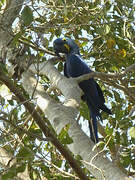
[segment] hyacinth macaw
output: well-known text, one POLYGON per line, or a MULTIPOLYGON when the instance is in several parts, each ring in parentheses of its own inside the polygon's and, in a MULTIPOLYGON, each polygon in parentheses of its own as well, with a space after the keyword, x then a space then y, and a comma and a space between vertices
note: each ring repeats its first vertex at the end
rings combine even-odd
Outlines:
MULTIPOLYGON (((83 97, 82 95, 82 100, 86 102, 88 106, 90 113, 90 119, 89 124, 90 132, 90 136, 93 142, 96 143, 98 142, 98 136, 97 123, 97 119, 102 120, 100 112, 100 109, 104 111, 109 114, 111 114, 110 108, 109 110, 104 103, 105 103, 105 99, 104 98, 103 93, 100 87, 93 78, 88 79, 90 80, 85 80, 79 83, 79 87, 81 88, 84 93, 83 97)), ((64 75, 69 78, 70 77, 77 77, 91 72, 90 68, 88 66, 83 60, 80 54, 78 45, 76 44, 74 40, 67 38, 59 38, 54 41, 53 45, 56 55, 60 56, 59 53, 63 53, 66 54, 66 61, 64 65, 64 75)))

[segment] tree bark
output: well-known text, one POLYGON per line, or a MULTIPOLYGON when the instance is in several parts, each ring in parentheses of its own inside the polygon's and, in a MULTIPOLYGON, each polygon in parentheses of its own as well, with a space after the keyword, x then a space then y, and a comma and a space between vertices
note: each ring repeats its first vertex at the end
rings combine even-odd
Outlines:
MULTIPOLYGON (((52 102, 51 98, 47 96, 43 89, 39 83, 35 89, 36 80, 29 74, 31 73, 25 73, 23 76, 23 85, 25 89, 29 94, 33 94, 33 91, 35 91, 34 96, 36 99, 39 106, 46 115, 57 132, 58 134, 66 124, 70 124, 70 127, 68 132, 70 136, 73 140, 73 144, 69 145, 69 149, 75 154, 79 154, 82 158, 84 164, 87 168, 97 179, 101 180, 105 179, 110 180, 116 180, 118 179, 123 180, 128 178, 119 168, 106 158, 104 153, 100 153, 100 150, 97 148, 93 151, 94 144, 93 143, 86 134, 82 131, 80 127, 77 123, 75 119, 76 119, 78 103, 80 103, 81 98, 81 91, 77 91, 78 87, 77 82, 76 82, 72 79, 68 79, 59 73, 53 65, 51 61, 48 61, 48 62, 44 64, 38 65, 39 71, 40 73, 46 75, 52 82, 53 80, 53 85, 55 85, 55 87, 59 88, 65 97, 67 103, 61 104, 52 102), (72 103, 72 99, 75 103, 72 103)), ((35 73, 36 69, 36 67, 34 71, 34 66, 31 66, 29 69, 35 73)))
MULTIPOLYGON (((68 79, 63 76, 54 68, 53 64, 48 61, 42 68, 39 68, 39 72, 47 76, 53 84, 55 86, 60 89, 66 100, 63 104, 58 103, 51 99, 45 92, 43 88, 30 73, 25 73, 23 76, 23 85, 26 91, 31 95, 35 92, 33 97, 35 98, 38 105, 42 110, 48 118, 58 134, 61 130, 67 124, 71 124, 68 132, 70 136, 73 140, 73 144, 69 145, 69 149, 75 154, 79 154, 82 158, 84 164, 87 168, 97 179, 101 180, 105 179, 110 180, 125 180, 129 179, 118 167, 108 160, 103 153, 100 153, 100 150, 97 148, 93 151, 94 144, 85 134, 77 123, 76 118, 78 111, 77 109, 80 103, 81 99, 82 91, 80 90, 76 81, 72 79, 68 79)), ((12 29, 12 24, 19 13, 22 7, 24 0, 13 0, 7 5, 7 9, 0 17, 0 48, 1 54, 4 55, 5 51, 9 60, 13 56, 12 47, 10 50, 10 44, 12 40, 13 36, 12 29)), ((18 97, 18 92, 13 90, 10 85, 5 83, 3 79, 0 76, 0 80, 4 82, 14 94, 18 97)), ((31 71, 36 72, 33 67, 31 65, 31 71)), ((4 59, 3 55, 0 59, 4 59)), ((42 125, 41 128, 42 130, 42 125)))

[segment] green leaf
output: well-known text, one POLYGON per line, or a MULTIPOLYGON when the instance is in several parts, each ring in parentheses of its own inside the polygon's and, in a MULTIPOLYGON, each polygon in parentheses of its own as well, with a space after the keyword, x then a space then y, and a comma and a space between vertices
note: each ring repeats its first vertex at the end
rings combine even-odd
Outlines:
POLYGON ((3 5, 4 5, 5 1, 6 0, 1 0, 0 3, 0 10, 3 5))
POLYGON ((80 115, 82 115, 85 119, 89 120, 90 118, 89 110, 87 104, 83 102, 81 102, 80 111, 80 115))
POLYGON ((105 130, 106 134, 110 136, 110 134, 111 136, 113 132, 113 128, 110 128, 107 123, 105 130))
POLYGON ((25 164, 21 164, 20 166, 16 167, 16 171, 17 173, 21 172, 25 172, 24 171, 26 167, 25 164))
POLYGON ((96 144, 94 146, 92 150, 93 151, 94 151, 98 148, 96 147, 100 147, 100 149, 103 149, 105 145, 106 144, 102 141, 101 141, 96 144))
POLYGON ((2 180, 12 179, 17 176, 17 173, 22 172, 24 172, 26 166, 24 165, 26 164, 21 164, 21 166, 19 166, 15 165, 8 169, 8 171, 3 175, 2 175, 1 179, 2 177, 2 180))
POLYGON ((9 103, 12 107, 14 105, 14 101, 12 100, 8 100, 9 103))
POLYGON ((121 161, 124 167, 128 167, 131 162, 131 156, 130 152, 126 151, 127 152, 123 152, 121 157, 121 161))
POLYGON ((33 13, 30 7, 29 6, 25 6, 22 12, 21 17, 25 26, 29 26, 31 23, 33 19, 33 13))
POLYGON ((0 69, 4 72, 2 73, 7 74, 8 70, 7 72, 6 65, 0 62, 0 69))
POLYGON ((14 36, 12 44, 13 42, 13 44, 19 41, 17 40, 22 36, 23 32, 24 31, 22 31, 18 33, 14 36))
POLYGON ((70 138, 68 132, 69 126, 70 125, 66 125, 61 131, 58 138, 59 138, 63 145, 64 144, 71 144, 73 141, 71 137, 70 138))
POLYGON ((30 158, 31 157, 32 159, 32 155, 26 148, 21 148, 19 151, 18 155, 17 153, 17 158, 18 156, 20 160, 22 157, 22 159, 26 158, 30 158))
POLYGON ((135 159, 132 159, 131 162, 133 170, 134 168, 135 170, 135 159))
POLYGON ((105 34, 108 34, 110 31, 110 27, 111 26, 107 25, 105 27, 105 34))
POLYGON ((61 61, 58 65, 58 70, 61 72, 63 69, 63 63, 61 61))
POLYGON ((129 135, 133 138, 135 138, 135 127, 132 127, 129 131, 129 135))
POLYGON ((116 66, 112 66, 110 69, 115 72, 118 72, 118 68, 116 66))
POLYGON ((120 134, 117 130, 115 133, 116 143, 119 144, 120 142, 120 134))
POLYGON ((113 90, 115 99, 118 103, 120 100, 120 94, 118 92, 114 91, 113 90))

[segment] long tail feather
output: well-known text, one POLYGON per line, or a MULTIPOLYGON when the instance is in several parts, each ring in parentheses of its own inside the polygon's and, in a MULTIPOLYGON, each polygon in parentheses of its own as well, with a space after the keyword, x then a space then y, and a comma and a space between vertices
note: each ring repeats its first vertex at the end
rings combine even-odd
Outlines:
POLYGON ((90 113, 90 118, 91 116, 89 123, 90 134, 91 140, 95 143, 99 142, 98 141, 98 136, 97 123, 97 117, 94 113, 90 111, 91 115, 90 113))

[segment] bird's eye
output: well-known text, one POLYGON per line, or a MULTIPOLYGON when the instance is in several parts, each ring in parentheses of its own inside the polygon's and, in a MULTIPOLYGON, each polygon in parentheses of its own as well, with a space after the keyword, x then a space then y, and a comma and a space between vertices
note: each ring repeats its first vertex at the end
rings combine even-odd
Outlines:
POLYGON ((66 41, 66 38, 61 39, 64 41, 66 41))

